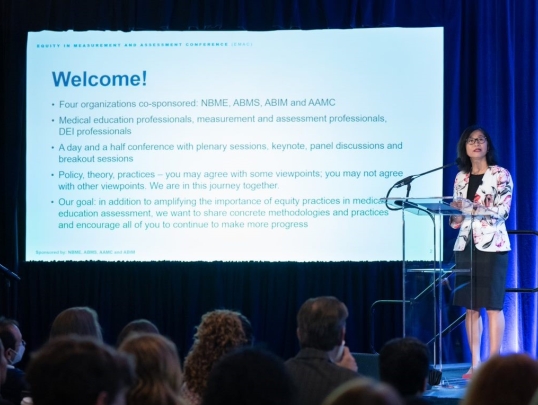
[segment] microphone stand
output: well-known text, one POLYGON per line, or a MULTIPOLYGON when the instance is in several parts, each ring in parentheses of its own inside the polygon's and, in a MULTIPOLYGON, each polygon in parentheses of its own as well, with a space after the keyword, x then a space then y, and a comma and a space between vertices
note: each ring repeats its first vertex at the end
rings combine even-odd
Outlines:
POLYGON ((22 279, 18 275, 12 272, 4 266, 0 264, 0 277, 4 275, 5 281, 5 287, 0 285, 0 291, 6 290, 4 291, 6 292, 5 296, 1 296, 0 303, 0 312, 7 314, 11 311, 10 306, 11 308, 11 295, 10 293, 11 281, 19 281, 22 279))
MULTIPOLYGON (((408 176, 405 178, 396 182, 388 191, 385 200, 386 207, 390 210, 395 211, 402 209, 404 207, 394 208, 390 207, 387 200, 391 192, 395 188, 399 188, 407 185, 406 197, 404 198, 407 200, 409 196, 411 188, 411 184, 415 179, 430 173, 450 167, 457 165, 461 162, 459 158, 453 162, 430 170, 419 174, 408 176)), ((400 203, 403 205, 403 202, 400 203)))
POLYGON ((11 280, 20 281, 21 279, 18 275, 12 272, 4 266, 1 263, 0 266, 0 274, 2 274, 9 280, 11 280))

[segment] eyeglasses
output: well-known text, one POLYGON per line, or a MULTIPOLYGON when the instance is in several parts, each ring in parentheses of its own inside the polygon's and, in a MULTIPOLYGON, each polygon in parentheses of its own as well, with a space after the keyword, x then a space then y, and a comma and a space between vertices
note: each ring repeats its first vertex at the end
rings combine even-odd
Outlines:
POLYGON ((468 138, 466 142, 469 145, 479 144, 483 144, 486 142, 486 138, 482 137, 478 137, 480 138, 468 138))

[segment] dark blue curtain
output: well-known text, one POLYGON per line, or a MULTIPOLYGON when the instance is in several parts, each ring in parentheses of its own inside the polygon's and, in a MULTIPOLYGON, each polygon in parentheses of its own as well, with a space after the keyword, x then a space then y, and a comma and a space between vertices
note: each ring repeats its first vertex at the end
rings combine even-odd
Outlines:
MULTIPOLYGON (((136 317, 151 318, 178 343, 183 354, 189 347, 194 326, 202 313, 216 307, 238 308, 252 318, 257 335, 279 354, 287 358, 296 350, 294 317, 299 305, 308 297, 323 294, 337 295, 350 306, 349 343, 354 351, 370 351, 370 335, 375 332, 374 345, 400 333, 399 308, 378 309, 371 323, 369 306, 377 299, 396 299, 400 297, 400 263, 382 263, 271 264, 263 263, 25 263, 23 252, 25 221, 25 45, 28 31, 53 30, 266 30, 289 29, 352 29, 399 26, 406 27, 443 26, 445 35, 444 155, 446 163, 454 160, 457 140, 462 129, 470 124, 479 123, 489 129, 498 150, 500 164, 509 169, 515 180, 515 194, 508 229, 537 229, 537 104, 537 6, 534 0, 137 0, 3 0, 0 5, 1 53, 1 138, 0 263, 19 273, 23 281, 8 286, 0 279, 0 312, 19 318, 28 341, 34 348, 43 342, 53 317, 63 308, 75 305, 90 305, 98 310, 109 342, 123 324, 136 317)), ((503 350, 526 351, 536 355, 538 347, 536 324, 538 305, 536 294, 509 293, 506 300, 507 326, 503 350)), ((536 236, 514 236, 508 287, 533 287, 538 286, 536 236)), ((449 172, 444 180, 444 195, 450 195, 454 172, 449 172)))
MULTIPOLYGON (((538 7, 536 1, 474 1, 452 2, 445 21, 445 154, 447 162, 453 158, 458 135, 468 124, 479 123, 492 132, 500 164, 509 169, 514 179, 515 193, 507 229, 517 230, 537 230, 538 164, 535 156, 538 150, 537 135, 537 69, 538 7)), ((508 293, 505 308, 507 323, 503 351, 525 351, 536 355, 538 344, 536 326, 538 300, 536 294, 508 293)), ((537 240, 535 236, 522 235, 512 237, 512 254, 507 283, 509 287, 538 287, 537 263, 537 240)), ((445 185, 446 195, 450 195, 451 184, 447 181, 445 185)))

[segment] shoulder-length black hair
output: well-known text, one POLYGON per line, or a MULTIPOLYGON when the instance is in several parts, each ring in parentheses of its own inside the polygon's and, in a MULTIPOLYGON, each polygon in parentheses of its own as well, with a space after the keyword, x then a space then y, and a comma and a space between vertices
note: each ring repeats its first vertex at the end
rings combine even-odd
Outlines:
POLYGON ((483 134, 487 141, 487 145, 488 149, 487 151, 486 158, 488 166, 497 165, 496 151, 489 134, 485 129, 477 125, 473 125, 466 128, 462 133, 459 140, 457 148, 458 158, 458 167, 462 172, 468 173, 471 171, 472 165, 471 161, 466 151, 466 144, 468 139, 473 132, 478 130, 483 134))

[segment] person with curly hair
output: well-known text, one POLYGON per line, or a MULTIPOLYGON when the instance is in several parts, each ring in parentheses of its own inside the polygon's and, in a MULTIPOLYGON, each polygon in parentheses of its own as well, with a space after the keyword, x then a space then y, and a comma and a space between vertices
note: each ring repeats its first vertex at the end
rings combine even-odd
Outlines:
POLYGON ((251 327, 250 323, 246 317, 238 312, 227 310, 214 310, 203 315, 194 337, 194 342, 185 360, 184 382, 181 392, 190 405, 200 405, 205 392, 209 375, 216 362, 224 355, 239 347, 248 345, 252 343, 251 327))
POLYGON ((136 383, 128 392, 126 398, 127 405, 182 405, 180 394, 182 379, 181 365, 175 344, 164 336, 152 333, 135 333, 128 336, 120 346, 118 351, 134 356, 136 367, 136 383))

